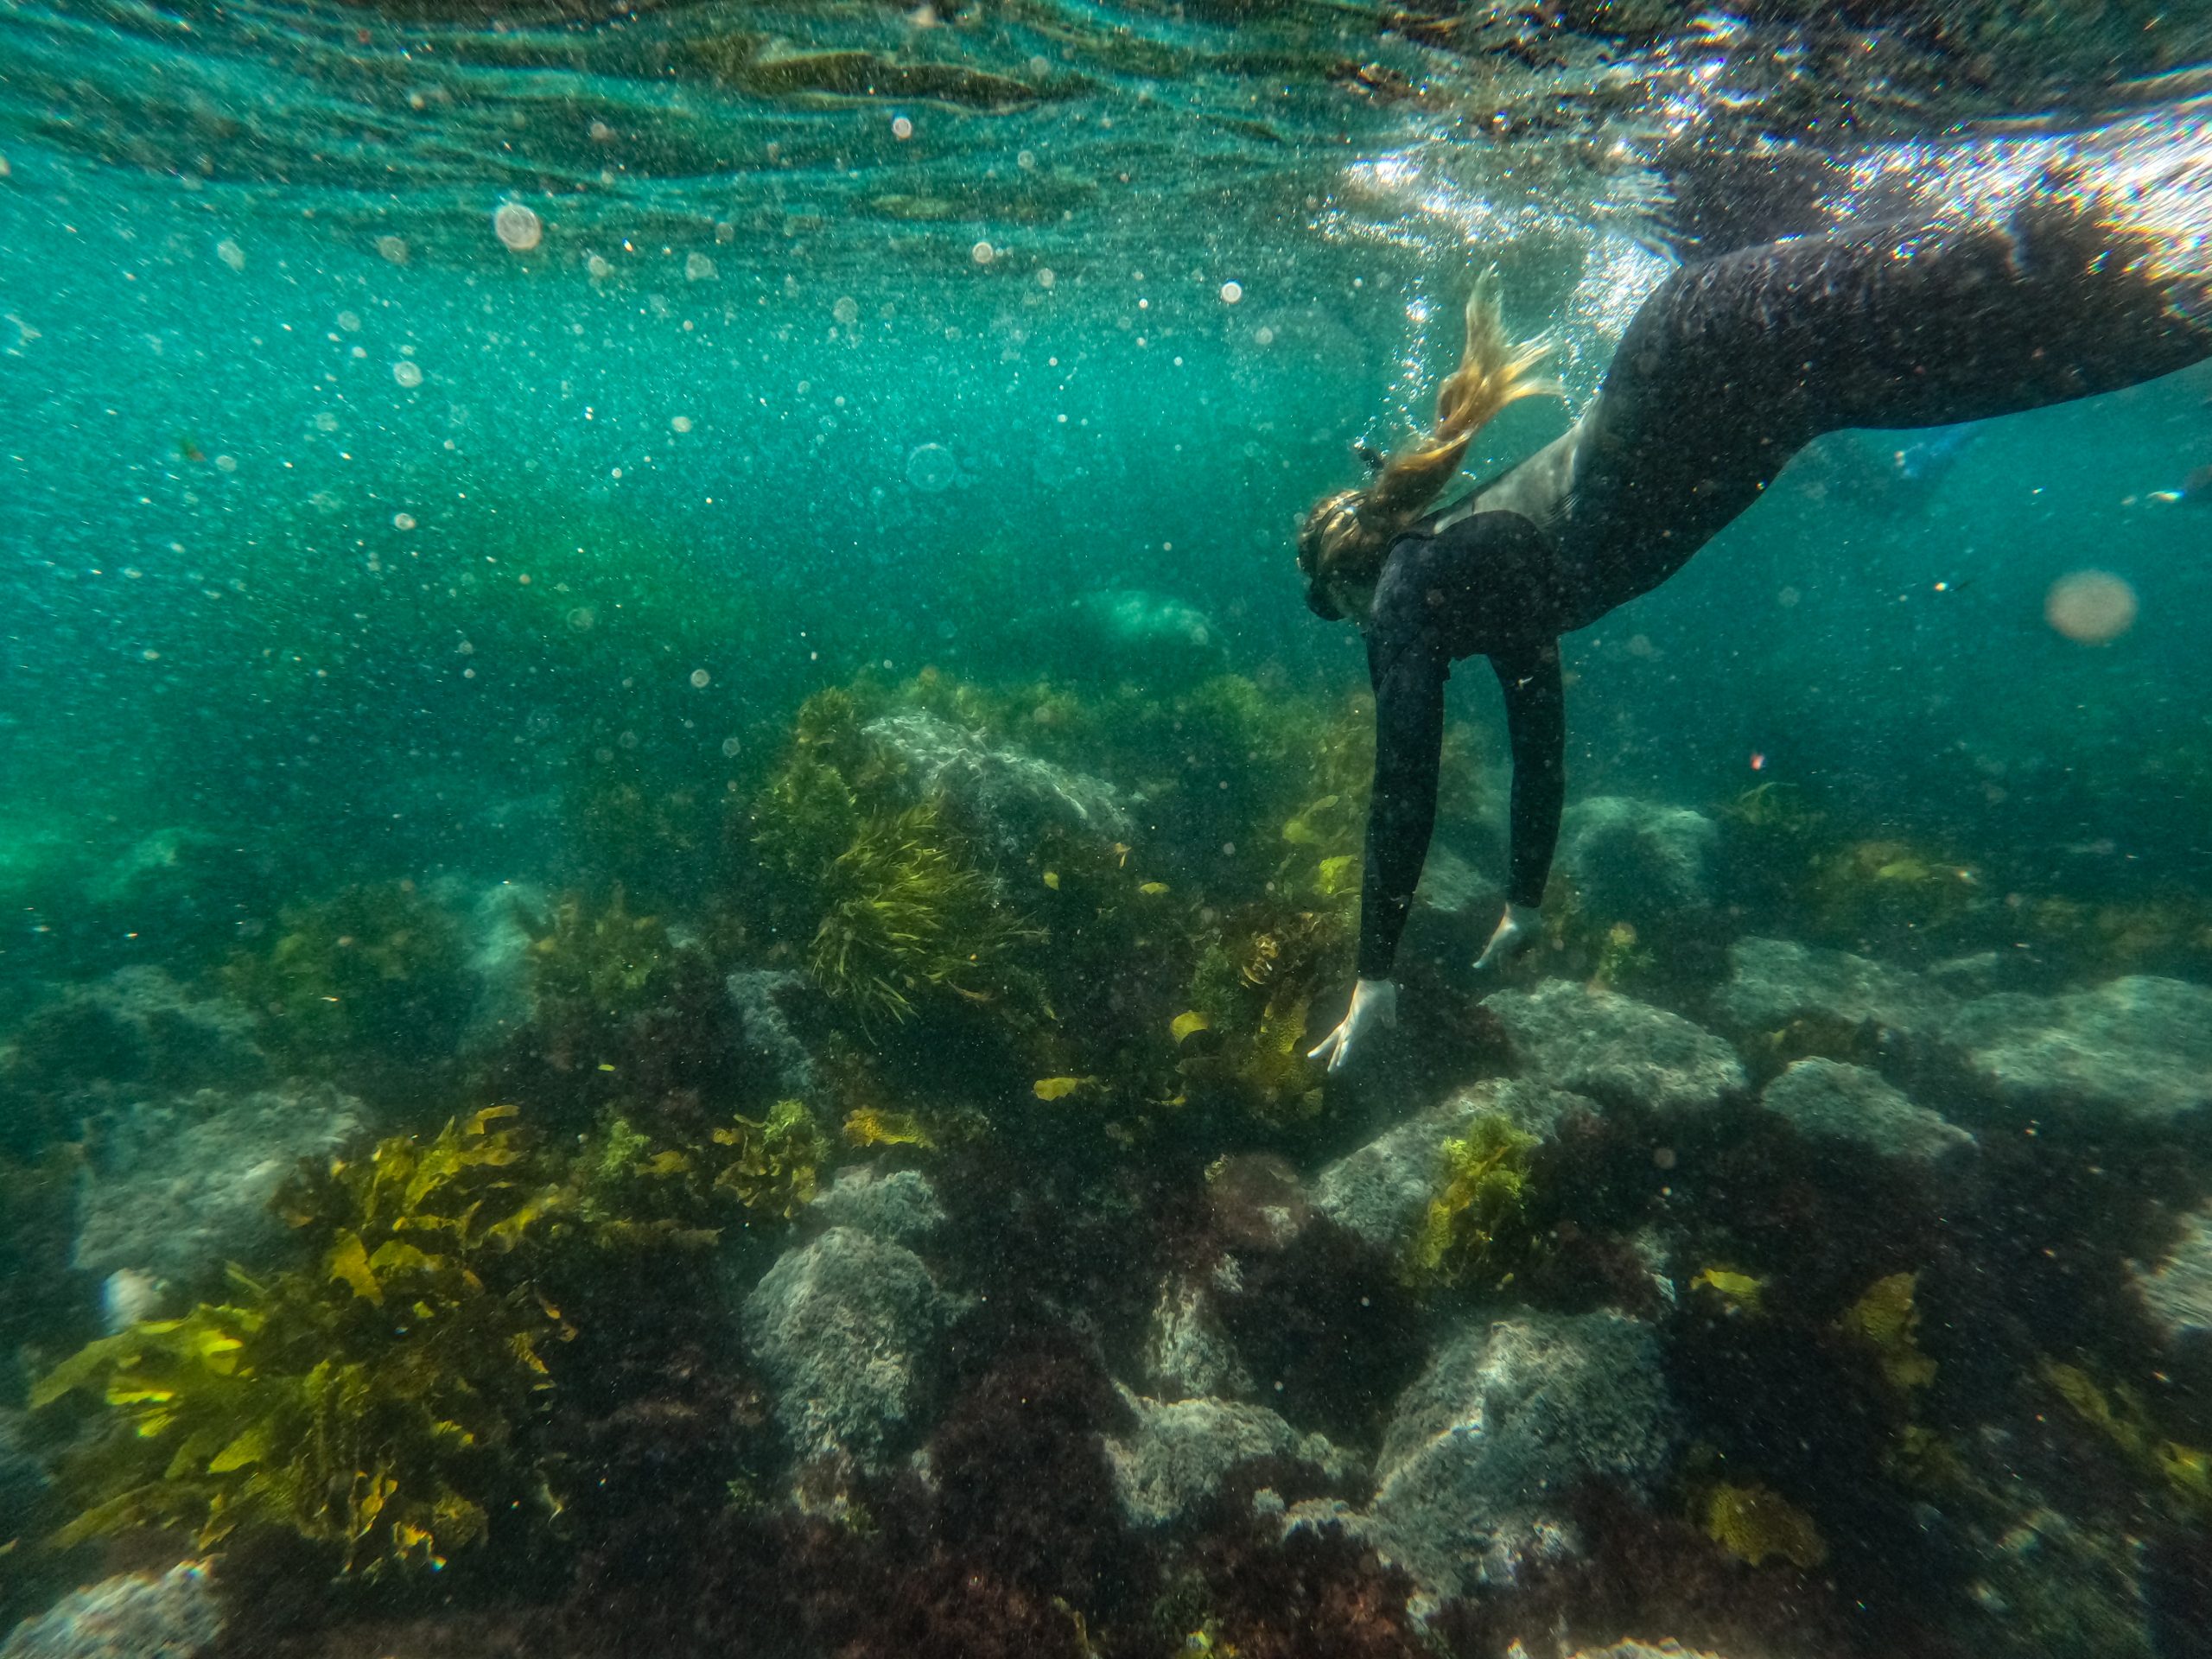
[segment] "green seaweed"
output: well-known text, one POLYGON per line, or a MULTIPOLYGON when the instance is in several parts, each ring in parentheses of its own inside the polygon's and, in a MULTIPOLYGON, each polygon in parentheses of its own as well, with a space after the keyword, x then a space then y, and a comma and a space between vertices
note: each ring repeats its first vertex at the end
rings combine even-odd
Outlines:
POLYGON ((349 886, 327 899, 281 909, 273 938, 264 950, 236 953, 222 973, 226 988, 260 1016, 267 1039, 298 1061, 327 1067, 366 1050, 397 1059, 424 1059, 450 1052, 467 1005, 462 991, 461 932, 454 920, 407 880, 349 886))
POLYGON ((1440 1152, 1440 1176, 1438 1186, 1402 1255, 1402 1275, 1412 1286, 1498 1285, 1509 1278, 1521 1247, 1530 1155, 1539 1142, 1497 1113, 1484 1113, 1470 1124, 1466 1135, 1445 1142, 1440 1152))
POLYGON ((283 1530, 334 1548, 340 1573, 442 1566, 451 1553, 483 1538, 494 1510, 543 1489, 543 1475, 528 1450, 529 1429, 551 1380, 537 1345, 569 1327, 505 1261, 543 1229, 553 1194, 521 1179, 526 1159, 503 1106, 448 1124, 435 1138, 391 1137, 363 1160, 337 1161, 293 1183, 279 1201, 311 1245, 311 1264, 260 1281, 232 1268, 233 1300, 199 1306, 183 1318, 143 1322, 88 1345, 37 1382, 31 1403, 42 1408, 79 1392, 103 1402, 109 1414, 69 1473, 87 1506, 59 1535, 61 1544, 141 1526, 180 1528, 207 1548, 245 1530, 283 1530))

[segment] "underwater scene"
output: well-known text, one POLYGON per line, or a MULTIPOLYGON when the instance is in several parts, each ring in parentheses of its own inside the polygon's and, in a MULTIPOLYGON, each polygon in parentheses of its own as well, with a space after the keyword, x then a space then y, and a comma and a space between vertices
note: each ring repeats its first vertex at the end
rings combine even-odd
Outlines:
POLYGON ((0 1659, 2203 1659, 2212 1641, 2212 9, 2143 0, 0 0, 0 1659))

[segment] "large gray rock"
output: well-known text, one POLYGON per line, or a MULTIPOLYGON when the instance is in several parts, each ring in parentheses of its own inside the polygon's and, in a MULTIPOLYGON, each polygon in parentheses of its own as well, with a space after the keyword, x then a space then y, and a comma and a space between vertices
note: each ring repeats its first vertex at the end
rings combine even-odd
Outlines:
POLYGON ((791 970, 753 969, 731 973, 724 986, 739 1020, 746 1045, 766 1059, 777 1074, 779 1089, 788 1096, 805 1096, 815 1091, 818 1079, 811 1055, 794 1031, 784 1004, 793 997, 817 995, 805 977, 791 970))
POLYGON ((1160 1527, 1180 1520, 1217 1494, 1226 1476, 1237 1465, 1258 1459, 1294 1459, 1313 1465, 1332 1480, 1344 1480, 1357 1466, 1356 1461, 1319 1433, 1301 1434, 1276 1413, 1261 1406, 1203 1398, 1163 1402, 1122 1391, 1136 1421, 1133 1428, 1122 1435, 1104 1442, 1125 1516, 1134 1527, 1160 1527))
POLYGON ((202 1564, 186 1561, 158 1577, 135 1573, 110 1578, 69 1594, 43 1615, 22 1621, 0 1647, 0 1659, 192 1659, 212 1649, 224 1624, 214 1592, 202 1564))
POLYGON ((1438 1187, 1445 1143, 1465 1136, 1480 1118, 1495 1116, 1522 1132, 1545 1140, 1568 1116, 1598 1109, 1586 1099, 1530 1081, 1492 1078, 1465 1088, 1324 1168, 1312 1183, 1313 1203, 1322 1214, 1386 1253, 1395 1254, 1409 1243, 1438 1187))
POLYGON ((1215 1300, 1213 1281, 1199 1275, 1178 1271, 1165 1278, 1154 1304, 1138 1364, 1147 1389, 1168 1401, 1206 1397, 1243 1399, 1257 1391, 1253 1377, 1223 1325, 1215 1300))
POLYGON ((1445 1344, 1398 1403, 1377 1460, 1378 1488, 1360 1532, 1385 1558, 1406 1568, 1432 1602, 1469 1592, 1484 1582, 1510 1581, 1519 1560, 1579 1547, 1563 1507, 1573 1486, 1592 1478, 1615 1482, 1642 1497, 1665 1477, 1679 1429, 1663 1379, 1659 1344, 1647 1325, 1611 1313, 1572 1316, 1537 1313, 1468 1327, 1445 1344))
POLYGON ((471 1048, 483 1049, 528 1025, 537 1012, 532 978, 536 941, 552 928, 552 912, 544 891, 533 884, 501 880, 472 892, 458 879, 436 885, 433 895, 451 909, 465 911, 466 962, 475 992, 464 1040, 471 1048))
POLYGON ((2004 1103, 2024 1113, 2077 1109, 2139 1123, 2160 1122, 2212 1103, 2212 988, 2168 978, 2133 975, 2086 991, 2049 997, 2008 992, 1979 999, 1958 1009, 1948 1023, 1947 1036, 1966 1052, 1974 1070, 2004 1103))
POLYGON ((1910 1035, 1937 1033, 1957 1004, 1948 991, 1920 975, 1848 953, 1781 939, 1743 939, 1731 947, 1732 977, 1717 994, 1714 1010, 1728 1026, 1740 1032, 1771 1032, 1803 1020, 1853 1028, 1866 1024, 1910 1035))
POLYGON ((1790 1120, 1802 1132, 1853 1141, 1883 1155, 1931 1165, 1973 1149, 1974 1138, 1934 1111, 1917 1105, 1875 1072, 1866 1068, 1823 1058, 1806 1058, 1797 1061, 1767 1084, 1761 1099, 1766 1108, 1790 1120))
POLYGON ((2212 1338, 2212 1204, 2206 1204, 2185 1218, 2177 1241, 2154 1268, 2136 1264, 2135 1277, 2143 1301, 2170 1341, 2212 1338))
POLYGON ((1532 992, 1499 991, 1484 1003, 1504 1025, 1524 1075, 1551 1087, 1609 1101, 1631 1100, 1660 1110, 1707 1109, 1746 1087, 1743 1069, 1730 1045, 1680 1016, 1618 994, 1552 979, 1532 992))
POLYGON ((130 1271, 184 1291, 214 1281, 228 1262, 265 1265, 283 1251, 288 1230, 270 1209, 270 1198, 303 1161, 331 1157, 361 1131, 365 1120, 361 1103, 327 1084, 306 1084, 236 1094, 206 1089, 165 1101, 146 1101, 115 1116, 80 1188, 74 1266, 100 1275, 130 1271))
POLYGON ((76 987, 34 1012, 0 1054, 0 1071, 12 1086, 51 1094, 109 1094, 118 1088, 176 1089, 206 1085, 235 1088, 263 1079, 268 1062, 257 1045, 253 1017, 233 1001, 198 995, 156 966, 124 968, 93 983, 76 987))
POLYGON ((1105 780, 1067 769, 1017 749, 993 746, 983 736, 922 710, 910 710, 869 721, 863 732, 906 764, 923 795, 940 795, 950 801, 1004 854, 1026 853, 1034 847, 1039 831, 1051 826, 1068 827, 1096 836, 1124 837, 1133 833, 1133 820, 1120 791, 1105 780))
POLYGON ((919 1433, 933 1382, 931 1370, 938 1338, 953 1310, 950 1301, 912 1250, 850 1227, 836 1227, 779 1258, 745 1301, 742 1323, 749 1350, 774 1389, 778 1419, 801 1461, 848 1462, 862 1470, 880 1470, 919 1433))
POLYGON ((1563 816, 1558 868, 1573 884, 1583 911, 1599 921, 1655 919, 1668 913, 1708 907, 1712 900, 1711 869, 1719 841, 1717 825, 1690 809, 1621 797, 1597 797, 1576 802, 1563 816))
POLYGON ((924 1247, 946 1224, 947 1217, 927 1176, 914 1169, 882 1173, 865 1166, 850 1166, 838 1171, 831 1185, 817 1196, 808 1209, 809 1217, 832 1227, 848 1227, 910 1249, 924 1247))

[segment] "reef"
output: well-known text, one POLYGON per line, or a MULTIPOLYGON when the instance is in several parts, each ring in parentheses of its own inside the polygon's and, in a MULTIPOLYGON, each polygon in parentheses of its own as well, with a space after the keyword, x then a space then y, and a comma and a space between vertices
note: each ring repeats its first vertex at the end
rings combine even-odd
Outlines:
MULTIPOLYGON (((31 1411, 0 1413, 0 1549, 30 1569, 7 1611, 37 1611, 94 1563, 155 1569, 86 1592, 122 1608, 189 1582, 157 1640, 262 1656, 429 1650, 973 1659, 1703 1654, 1737 1659, 2173 1659, 2201 1628, 2212 1496, 2205 1001, 2177 924, 2001 890, 1995 861, 1774 785, 1700 811, 1604 787, 1572 814, 1544 938, 1503 985, 1465 977, 1495 911, 1498 800, 1467 734, 1448 732, 1440 836, 1403 952, 1403 1025, 1376 1058, 1330 1075, 1305 1058, 1350 980, 1371 736, 1366 702, 1225 673, 1209 659, 1155 686, 861 676, 693 749, 667 688, 563 741, 558 817, 530 867, 397 880, 331 869, 189 966, 125 968, 36 990, 0 1041, 0 1265, 23 1292, 0 1315, 31 1411)), ((574 567, 563 676, 581 675, 630 620, 574 567)), ((92 1604, 62 1599, 26 1655, 93 1625, 92 1604)), ((536 593, 494 601, 504 639, 543 608, 536 593)))

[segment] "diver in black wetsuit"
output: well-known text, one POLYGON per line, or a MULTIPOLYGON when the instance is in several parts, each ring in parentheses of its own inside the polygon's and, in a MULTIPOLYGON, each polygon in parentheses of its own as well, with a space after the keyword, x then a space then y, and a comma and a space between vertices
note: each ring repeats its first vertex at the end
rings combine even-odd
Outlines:
POLYGON ((1513 399, 1548 389, 1533 377, 1542 347, 1509 343, 1498 315, 1494 273, 1479 282, 1467 308, 1467 351, 1439 393, 1436 428, 1381 464, 1369 484, 1318 503, 1299 536, 1309 606, 1325 619, 1355 618, 1366 633, 1377 722, 1376 764, 1367 837, 1357 983, 1346 1016, 1312 1053, 1340 1067, 1368 1026, 1395 1020, 1394 957, 1433 828, 1446 680, 1455 660, 1487 655, 1504 693, 1513 764, 1507 909, 1476 968, 1486 970, 1516 952, 1536 928, 1564 803, 1564 714, 1558 639, 1661 583, 1758 497, 1798 448, 1832 429, 1948 425, 2035 408, 2143 382, 2212 355, 2212 283, 2155 234, 2100 197, 2048 188, 2005 214, 1773 242, 1675 270, 1644 302, 1625 333, 1598 397, 1561 438, 1449 508, 1428 512, 1481 424, 1513 399))

